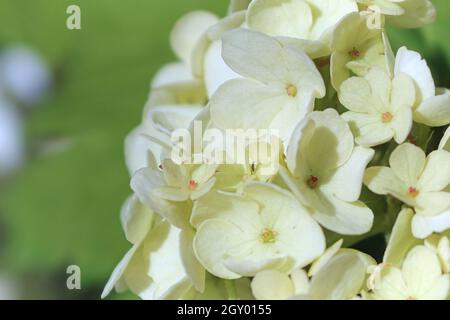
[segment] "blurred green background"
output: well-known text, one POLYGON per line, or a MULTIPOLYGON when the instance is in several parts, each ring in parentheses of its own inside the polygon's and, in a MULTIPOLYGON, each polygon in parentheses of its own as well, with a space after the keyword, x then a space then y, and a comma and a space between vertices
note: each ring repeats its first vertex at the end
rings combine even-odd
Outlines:
MULTIPOLYGON (((0 188, 0 272, 9 276, 17 286, 20 298, 60 299, 83 298, 98 299, 102 289, 110 274, 129 246, 120 228, 119 213, 122 203, 130 193, 128 174, 124 163, 123 142, 127 133, 139 123, 143 106, 149 93, 149 84, 152 77, 162 64, 175 60, 169 45, 169 33, 177 18, 191 10, 200 9, 213 11, 219 15, 225 15, 229 0, 0 0, 0 45, 23 43, 38 51, 50 64, 56 80, 50 96, 28 115, 26 131, 28 152, 27 163, 14 178, 0 188), (82 29, 69 31, 66 27, 66 9, 71 3, 81 6, 82 29), (68 290, 66 286, 66 267, 73 264, 80 266, 82 290, 68 290)), ((434 0, 439 15, 436 23, 421 30, 389 30, 394 49, 404 45, 421 52, 431 65, 437 84, 450 88, 450 43, 448 34, 450 26, 450 0, 434 0)), ((126 294, 111 297, 134 298, 126 294)))

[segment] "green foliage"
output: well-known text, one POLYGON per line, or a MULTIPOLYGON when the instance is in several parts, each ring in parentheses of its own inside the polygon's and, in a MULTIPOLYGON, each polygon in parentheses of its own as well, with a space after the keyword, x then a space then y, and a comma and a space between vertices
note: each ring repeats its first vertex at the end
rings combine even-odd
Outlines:
POLYGON ((83 285, 103 285, 112 270, 129 246, 121 230, 119 218, 120 207, 130 192, 128 174, 124 165, 123 144, 125 136, 140 120, 142 109, 148 94, 150 79, 157 69, 174 58, 169 45, 169 32, 176 19, 188 11, 196 9, 212 10, 218 14, 225 13, 228 1, 192 0, 188 1, 146 0, 36 0, 30 1, 4 0, 0 3, 0 45, 22 42, 37 49, 52 64, 57 80, 53 93, 43 106, 29 116, 27 137, 32 151, 29 161, 12 185, 1 197, 1 206, 8 233, 4 258, 14 272, 64 272, 67 265, 76 264, 81 267, 83 285), (68 4, 77 4, 81 7, 82 29, 70 31, 65 28, 68 4))

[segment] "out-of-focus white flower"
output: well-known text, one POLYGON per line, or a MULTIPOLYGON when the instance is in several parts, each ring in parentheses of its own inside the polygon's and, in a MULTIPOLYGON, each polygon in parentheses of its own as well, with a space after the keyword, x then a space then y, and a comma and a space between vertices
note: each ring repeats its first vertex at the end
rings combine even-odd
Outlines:
POLYGON ((361 192, 364 171, 375 152, 371 149, 360 147, 354 147, 353 136, 347 123, 332 108, 321 112, 314 112, 297 127, 290 141, 287 153, 287 170, 283 167, 279 169, 284 181, 300 201, 310 209, 313 217, 328 229, 343 234, 362 234, 370 230, 373 220, 373 213, 364 203, 358 200, 361 192))
POLYGON ((353 77, 347 80, 342 84, 339 99, 344 106, 350 110, 341 116, 349 123, 356 137, 356 141, 359 145, 369 147, 376 146, 388 142, 393 138, 398 143, 403 143, 407 138, 412 128, 413 122, 412 109, 415 99, 415 92, 414 83, 408 75, 401 73, 398 74, 392 79, 382 70, 376 67, 369 71, 365 77, 353 77))
POLYGON ((314 99, 325 96, 325 88, 323 80, 312 60, 305 54, 297 49, 285 46, 276 40, 260 33, 243 29, 228 32, 224 37, 223 56, 228 65, 234 70, 247 78, 230 80, 221 86, 212 97, 210 103, 212 121, 221 129, 278 129, 282 140, 287 141, 296 125, 300 121, 313 109, 314 99))
POLYGON ((25 47, 18 46, 16 47, 10 47, 3 51, 0 56, 0 85, 7 93, 26 105, 33 105, 39 103, 50 87, 52 79, 49 67, 45 61, 35 52, 25 47))
POLYGON ((24 157, 24 139, 22 131, 22 120, 17 110, 4 99, 0 93, 0 176, 11 172, 18 168, 22 164, 24 157))
POLYGON ((194 249, 199 260, 206 269, 212 274, 225 279, 235 279, 245 276, 254 276, 257 272, 267 269, 275 269, 289 273, 294 268, 306 266, 316 258, 321 255, 325 248, 324 236, 319 226, 309 215, 290 193, 274 185, 261 183, 250 183, 244 187, 242 195, 230 194, 218 194, 203 198, 197 201, 194 208, 191 222, 197 229, 194 242, 194 249))
POLYGON ((395 75, 403 73, 409 75, 414 81, 417 93, 414 108, 414 121, 429 126, 436 127, 450 124, 450 90, 443 88, 436 88, 429 68, 426 62, 419 53, 409 50, 405 47, 401 47, 397 54, 395 64, 395 75))

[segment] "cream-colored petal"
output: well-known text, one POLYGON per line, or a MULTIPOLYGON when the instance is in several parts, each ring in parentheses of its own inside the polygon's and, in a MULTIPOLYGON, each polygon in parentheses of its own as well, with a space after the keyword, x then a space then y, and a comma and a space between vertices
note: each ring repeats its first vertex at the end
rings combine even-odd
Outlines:
POLYGON ((450 90, 443 88, 438 88, 436 92, 436 96, 427 99, 423 101, 421 105, 415 110, 414 115, 414 120, 419 123, 434 127, 442 126, 450 124, 450 90))
POLYGON ((400 267, 402 262, 406 255, 409 250, 420 242, 420 241, 413 236, 411 226, 412 220, 415 213, 410 209, 403 209, 398 215, 390 236, 388 244, 384 254, 383 261, 384 263, 388 263, 400 267))
POLYGON ((254 0, 251 3, 247 12, 247 23, 249 28, 274 36, 284 36, 305 39, 309 39, 309 31, 313 23, 313 13, 310 6, 306 1, 290 0, 254 0))
POLYGON ((194 81, 192 74, 189 68, 185 63, 181 62, 177 62, 175 63, 171 63, 164 66, 160 69, 153 79, 151 84, 151 88, 154 89, 163 88, 163 87, 177 83, 184 83, 194 81))
POLYGON ((200 292, 204 292, 205 288, 205 270, 196 258, 194 253, 193 244, 195 233, 192 229, 186 229, 181 232, 179 238, 179 243, 181 258, 184 268, 187 274, 190 279, 196 290, 200 292))
POLYGON ((393 138, 394 134, 393 129, 388 125, 382 123, 381 119, 381 115, 376 113, 358 113, 350 111, 342 114, 342 118, 348 122, 351 129, 356 138, 355 140, 358 145, 365 147, 371 147, 383 144, 387 142, 393 138))
POLYGON ((447 187, 450 183, 450 152, 443 150, 437 150, 428 155, 426 162, 425 167, 421 176, 418 183, 418 188, 420 191, 427 192, 440 191, 447 187))
POLYGON ((450 209, 450 192, 422 192, 421 194, 419 190, 419 194, 416 199, 416 205, 415 209, 417 213, 426 216, 435 216, 449 209, 450 209))
POLYGON ((441 276, 432 283, 431 288, 425 293, 421 296, 422 301, 423 300, 448 300, 448 299, 450 292, 450 276, 447 274, 441 276))
POLYGON ((261 300, 283 300, 288 298, 294 295, 294 286, 291 280, 288 275, 279 271, 275 270, 266 270, 258 273, 252 280, 251 285, 252 292, 256 299, 261 300))
POLYGON ((264 85, 256 81, 247 79, 235 79, 229 81, 220 87, 213 96, 210 101, 211 119, 217 126, 223 129, 253 129, 268 128, 276 115, 285 106, 290 103, 290 98, 279 88, 264 85))
POLYGON ((416 100, 416 91, 414 83, 411 77, 404 73, 397 73, 392 81, 392 85, 390 97, 391 105, 392 110, 396 113, 405 108, 412 108, 416 100))
POLYGON ((385 167, 372 167, 365 170, 364 180, 364 184, 373 192, 377 194, 384 195, 388 194, 390 190, 394 190, 400 193, 404 192, 408 187, 396 176, 391 168, 385 167))
POLYGON ((439 260, 436 254, 430 249, 424 246, 415 246, 408 254, 403 264, 402 269, 403 274, 406 284, 408 287, 408 291, 412 298, 419 299, 429 291, 436 279, 440 277, 442 273, 439 260))
POLYGON ((218 17, 208 11, 194 11, 187 14, 178 20, 173 29, 170 36, 171 45, 174 51, 179 58, 186 63, 189 64, 192 52, 197 42, 208 28, 218 22, 218 17))
POLYGON ((415 215, 412 221, 412 231, 415 237, 423 239, 429 236, 433 233, 441 233, 449 229, 450 229, 450 209, 444 212, 435 216, 425 216, 418 214, 415 215))
POLYGON ((382 270, 380 276, 381 276, 380 280, 377 284, 374 291, 371 295, 371 297, 377 300, 405 300, 409 298, 408 289, 403 278, 402 272, 399 268, 390 266, 385 266, 382 270))
POLYGON ((374 110, 374 107, 370 105, 372 91, 370 85, 368 81, 361 77, 353 77, 343 82, 340 88, 339 100, 345 107, 351 111, 355 112, 366 113, 374 110))
POLYGON ((312 279, 309 292, 311 299, 332 300, 344 300, 351 299, 360 292, 364 284, 369 259, 360 257, 363 254, 353 250, 348 250, 336 254, 312 279))
POLYGON ((364 173, 368 164, 371 160, 375 153, 373 149, 366 148, 357 146, 359 147, 354 148, 353 152, 350 158, 346 163, 335 170, 324 188, 333 193, 333 195, 342 200, 350 202, 357 201, 359 198, 361 191, 364 173))
POLYGON ((340 239, 331 246, 316 260, 314 262, 310 267, 308 271, 308 277, 312 277, 317 273, 331 260, 341 247, 343 243, 343 239, 340 239))
POLYGON ((414 145, 409 143, 405 143, 397 147, 392 153, 389 160, 390 166, 396 176, 409 187, 415 187, 425 167, 426 159, 424 151, 418 147, 414 145))
POLYGON ((414 81, 418 89, 417 92, 417 97, 416 101, 419 104, 426 99, 430 98, 435 96, 435 92, 436 90, 434 81, 429 68, 426 61, 422 58, 420 54, 415 51, 409 50, 405 47, 401 47, 398 51, 396 56, 395 67, 395 74, 405 73, 411 77, 414 81))
POLYGON ((121 221, 127 240, 134 244, 139 243, 143 240, 149 231, 153 218, 153 211, 145 206, 139 201, 137 197, 133 195, 127 199, 122 208, 120 216, 121 221))
POLYGON ((306 295, 309 291, 310 284, 309 283, 309 279, 307 274, 305 270, 298 268, 292 271, 290 276, 295 288, 295 295, 306 295))
POLYGON ((345 202, 331 195, 330 194, 327 198, 331 207, 331 211, 327 212, 314 211, 313 216, 321 225, 330 230, 345 235, 360 235, 369 231, 372 226, 374 217, 372 212, 362 201, 350 202, 345 202))
POLYGON ((399 144, 405 142, 412 129, 413 125, 413 113, 411 107, 404 107, 396 112, 392 121, 390 124, 394 132, 394 140, 399 144))
POLYGON ((251 0, 232 0, 230 1, 229 12, 231 13, 236 12, 247 9, 249 4, 250 4, 251 0))

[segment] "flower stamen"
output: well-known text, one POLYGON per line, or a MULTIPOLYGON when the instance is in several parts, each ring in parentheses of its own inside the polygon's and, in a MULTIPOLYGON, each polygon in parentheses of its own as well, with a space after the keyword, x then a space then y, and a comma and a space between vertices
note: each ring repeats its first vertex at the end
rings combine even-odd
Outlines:
POLYGON ((292 85, 287 86, 286 91, 288 95, 288 96, 292 97, 296 97, 298 92, 297 87, 291 84, 292 85))
POLYGON ((311 175, 306 182, 309 188, 313 189, 317 188, 319 181, 318 177, 311 175))
POLYGON ((408 190, 408 195, 413 198, 416 198, 418 196, 419 192, 415 187, 409 187, 408 190))
POLYGON ((193 191, 194 190, 198 187, 198 183, 194 180, 190 180, 188 184, 188 186, 189 190, 193 191))
POLYGON ((360 57, 361 53, 361 52, 354 47, 352 47, 354 48, 347 53, 349 54, 351 58, 355 59, 360 57))
POLYGON ((394 116, 390 112, 386 112, 382 114, 382 122, 385 123, 389 123, 393 120, 394 116))
POLYGON ((267 228, 263 230, 263 231, 261 234, 261 241, 266 244, 269 243, 274 243, 278 234, 276 231, 267 228))

